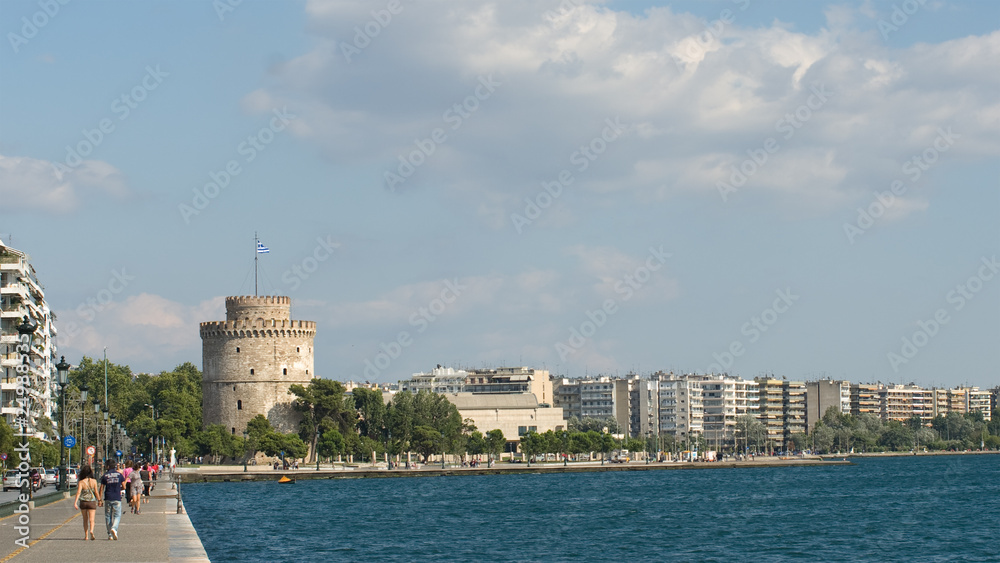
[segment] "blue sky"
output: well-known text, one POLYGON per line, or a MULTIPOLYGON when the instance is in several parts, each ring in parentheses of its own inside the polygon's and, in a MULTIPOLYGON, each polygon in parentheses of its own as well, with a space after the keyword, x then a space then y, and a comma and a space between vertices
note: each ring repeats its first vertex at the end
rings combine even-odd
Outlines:
POLYGON ((223 13, 211 2, 5 2, 0 9, 0 205, 0 238, 30 253, 59 319, 61 352, 74 362, 108 348, 110 359, 153 372, 202 358, 197 322, 224 319, 223 296, 252 293, 253 233, 272 249, 261 257, 262 293, 292 296, 294 317, 317 321, 316 373, 334 379, 394 381, 435 366, 529 365, 572 376, 667 370, 923 384, 995 386, 1000 382, 1000 276, 991 260, 1000 253, 1000 131, 999 6, 990 2, 572 2, 244 2, 223 13), (388 357, 402 332, 410 344, 388 357))

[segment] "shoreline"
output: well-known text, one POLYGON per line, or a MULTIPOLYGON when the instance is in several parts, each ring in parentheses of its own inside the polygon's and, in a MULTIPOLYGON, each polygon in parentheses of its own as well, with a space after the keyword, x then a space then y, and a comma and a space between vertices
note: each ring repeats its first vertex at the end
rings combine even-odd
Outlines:
POLYGON ((911 452, 862 452, 846 454, 819 454, 819 457, 826 459, 847 458, 855 457, 862 458, 897 457, 928 457, 958 455, 995 455, 1000 454, 1000 450, 996 451, 990 450, 972 450, 970 451, 933 451, 911 452))
POLYGON ((593 462, 575 462, 565 466, 557 462, 535 464, 531 466, 506 463, 489 468, 449 467, 422 466, 418 469, 395 469, 389 470, 384 467, 358 467, 310 469, 306 468, 285 471, 266 468, 252 468, 244 472, 241 466, 225 466, 203 467, 189 469, 181 468, 176 471, 175 477, 181 484, 216 482, 251 481, 275 481, 283 476, 297 480, 424 477, 572 473, 630 471, 767 468, 782 467, 850 466, 855 464, 844 459, 828 460, 815 458, 786 459, 772 458, 750 461, 706 462, 655 462, 651 463, 635 462, 620 464, 593 462))

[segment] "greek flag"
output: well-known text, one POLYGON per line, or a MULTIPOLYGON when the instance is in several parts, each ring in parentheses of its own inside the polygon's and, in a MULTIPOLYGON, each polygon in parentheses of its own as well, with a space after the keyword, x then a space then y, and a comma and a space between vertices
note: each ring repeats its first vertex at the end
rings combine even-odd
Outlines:
POLYGON ((257 243, 257 249, 256 251, 258 254, 263 253, 269 253, 269 248, 265 246, 259 240, 257 243))

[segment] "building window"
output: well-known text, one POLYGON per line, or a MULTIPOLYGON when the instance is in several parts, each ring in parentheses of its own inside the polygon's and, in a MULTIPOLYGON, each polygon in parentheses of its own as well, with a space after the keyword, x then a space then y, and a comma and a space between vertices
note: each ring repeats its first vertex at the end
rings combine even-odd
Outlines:
POLYGON ((240 353, 240 347, 236 347, 236 352, 239 353, 240 353))
POLYGON ((242 402, 243 401, 239 400, 237 402, 237 408, 238 410, 242 410, 242 402))
POLYGON ((527 427, 525 426, 519 426, 518 429, 518 436, 524 436, 527 432, 527 427))
POLYGON ((537 432, 537 427, 535 426, 529 426, 528 431, 531 432, 537 432))
POLYGON ((283 375, 287 375, 287 368, 283 368, 283 375))
POLYGON ((252 367, 250 370, 250 375, 254 375, 255 371, 252 367))
POLYGON ((309 373, 309 371, 307 368, 305 371, 306 375, 310 374, 309 373))
POLYGON ((236 391, 236 387, 234 384, 233 389, 233 391, 236 391))
POLYGON ((231 428, 231 434, 235 435, 235 428, 233 428, 235 427, 231 428))
POLYGON ((297 353, 301 352, 300 351, 300 347, 297 347, 296 350, 297 353))

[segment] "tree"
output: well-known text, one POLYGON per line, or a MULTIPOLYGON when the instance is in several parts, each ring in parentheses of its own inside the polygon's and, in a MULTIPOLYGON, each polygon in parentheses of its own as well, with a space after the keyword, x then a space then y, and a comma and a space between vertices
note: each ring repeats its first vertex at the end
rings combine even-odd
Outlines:
POLYGON ((760 451, 760 446, 766 440, 767 432, 763 424, 755 417, 751 415, 743 415, 736 420, 735 438, 738 444, 742 443, 742 447, 736 447, 740 451, 746 451, 747 448, 753 451, 760 451))
POLYGON ((289 393, 296 396, 292 407, 303 415, 300 436, 308 440, 309 461, 314 461, 317 453, 316 447, 320 435, 326 428, 336 427, 343 433, 354 430, 356 419, 353 409, 348 409, 344 399, 344 388, 341 383, 327 379, 313 378, 307 387, 297 384, 290 385, 289 393))
POLYGON ((424 464, 428 463, 430 456, 439 452, 443 452, 443 439, 441 433, 433 427, 425 425, 415 426, 413 430, 412 444, 415 451, 423 457, 424 464))
POLYGON ((195 441, 200 455, 210 455, 216 457, 216 463, 221 462, 219 458, 224 456, 234 458, 242 456, 246 450, 243 438, 233 435, 230 430, 221 425, 214 424, 206 426, 205 430, 198 433, 195 441))
POLYGON ((336 455, 344 453, 345 449, 345 440, 342 434, 335 428, 331 428, 323 433, 318 442, 317 449, 320 456, 330 458, 336 455))
POLYGON ((498 429, 494 429, 487 432, 485 436, 486 448, 487 452, 493 456, 493 458, 499 460, 503 451, 506 446, 507 440, 504 436, 502 431, 498 429))
POLYGON ((372 439, 381 441, 385 438, 387 409, 381 391, 377 389, 356 388, 352 391, 355 408, 357 412, 357 426, 361 436, 366 436, 372 439))
POLYGON ((473 455, 478 455, 486 453, 487 445, 484 435, 478 431, 474 431, 470 433, 466 442, 466 447, 469 453, 473 455))
POLYGON ((544 437, 536 432, 531 431, 520 437, 520 447, 522 452, 529 460, 534 456, 540 453, 544 453, 546 445, 546 441, 544 437))

